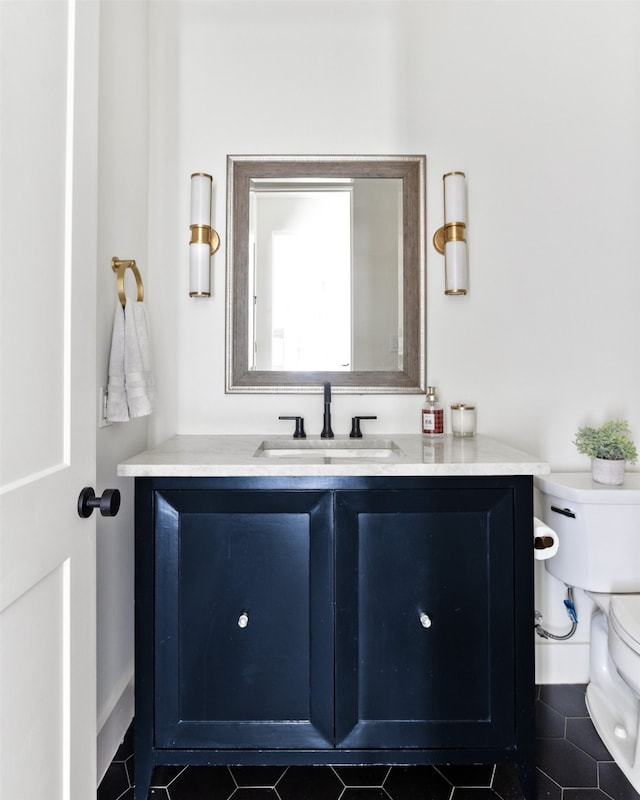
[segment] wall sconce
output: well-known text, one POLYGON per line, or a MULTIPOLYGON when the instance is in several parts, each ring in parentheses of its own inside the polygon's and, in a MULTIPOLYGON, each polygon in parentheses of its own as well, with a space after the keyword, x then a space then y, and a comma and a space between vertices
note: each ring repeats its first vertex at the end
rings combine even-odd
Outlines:
POLYGON ((435 232, 433 239, 434 246, 439 253, 445 255, 445 295, 466 295, 468 287, 468 278, 466 232, 467 215, 466 208, 466 191, 465 174, 461 172, 453 172, 443 175, 444 191, 444 216, 445 224, 435 232))
POLYGON ((191 177, 191 202, 190 279, 190 297, 207 297, 211 296, 210 285, 210 258, 218 248, 220 243, 219 235, 211 226, 211 210, 212 176, 205 173, 193 173, 191 177))

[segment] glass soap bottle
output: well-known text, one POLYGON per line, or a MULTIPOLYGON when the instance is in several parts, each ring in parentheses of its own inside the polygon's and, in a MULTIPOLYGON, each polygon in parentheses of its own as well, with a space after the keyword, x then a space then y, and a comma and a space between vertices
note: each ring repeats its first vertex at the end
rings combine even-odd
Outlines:
POLYGON ((422 410, 422 432, 424 436, 433 437, 440 437, 444 435, 444 412, 442 407, 438 402, 435 387, 429 386, 427 392, 424 404, 422 410))

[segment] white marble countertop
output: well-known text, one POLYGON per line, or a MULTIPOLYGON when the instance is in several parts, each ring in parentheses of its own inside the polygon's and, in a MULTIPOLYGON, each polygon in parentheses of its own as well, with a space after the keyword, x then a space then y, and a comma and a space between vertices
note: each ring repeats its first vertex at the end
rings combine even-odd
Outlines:
POLYGON ((345 435, 329 440, 314 438, 295 440, 290 436, 232 435, 179 435, 118 465, 118 475, 134 477, 217 477, 326 476, 451 476, 540 475, 549 473, 549 466, 534 456, 482 435, 466 438, 455 438, 449 435, 431 441, 420 435, 387 435, 368 436, 354 441, 345 435), (316 446, 338 448, 364 447, 379 452, 366 457, 339 457, 291 452, 294 447, 311 447, 316 446), (288 455, 264 455, 265 446, 273 452, 277 448, 287 448, 288 455))

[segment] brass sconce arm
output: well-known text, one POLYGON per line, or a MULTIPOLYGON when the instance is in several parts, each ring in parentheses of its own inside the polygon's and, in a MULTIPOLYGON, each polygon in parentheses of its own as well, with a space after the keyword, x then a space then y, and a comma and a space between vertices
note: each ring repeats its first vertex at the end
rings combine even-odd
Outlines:
POLYGON ((190 224, 191 235, 190 244, 208 244, 210 247, 210 252, 212 256, 220 246, 220 238, 218 234, 211 226, 202 224, 190 224))
POLYGON ((455 241, 461 241, 466 242, 466 224, 461 222, 453 222, 445 225, 436 230, 433 237, 433 244, 436 250, 442 255, 444 255, 445 247, 446 242, 455 241))

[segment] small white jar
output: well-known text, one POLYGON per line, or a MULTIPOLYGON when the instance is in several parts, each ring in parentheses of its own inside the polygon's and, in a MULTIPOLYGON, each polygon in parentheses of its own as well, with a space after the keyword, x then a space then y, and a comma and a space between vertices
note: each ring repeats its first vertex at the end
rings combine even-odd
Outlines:
POLYGON ((476 431, 476 410, 475 406, 460 403, 451 405, 450 412, 451 428, 453 436, 460 437, 471 437, 475 435, 476 431))

